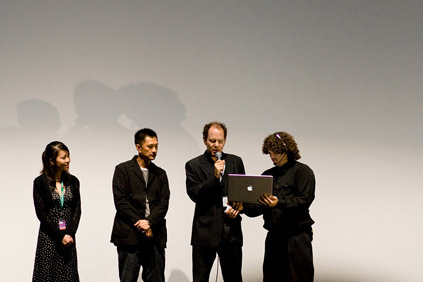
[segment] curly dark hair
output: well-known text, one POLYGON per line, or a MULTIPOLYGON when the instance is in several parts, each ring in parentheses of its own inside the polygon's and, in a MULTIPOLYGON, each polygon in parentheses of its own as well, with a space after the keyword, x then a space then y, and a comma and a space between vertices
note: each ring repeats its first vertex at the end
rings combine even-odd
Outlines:
POLYGON ((301 156, 297 144, 294 139, 291 135, 285 132, 276 132, 264 138, 262 149, 263 154, 269 154, 270 151, 281 154, 285 152, 287 153, 289 159, 293 159, 297 160, 301 158, 301 156))
POLYGON ((224 132, 224 137, 226 140, 227 134, 227 129, 224 123, 216 121, 214 121, 206 124, 203 129, 203 139, 207 141, 209 130, 212 126, 220 127, 224 132))

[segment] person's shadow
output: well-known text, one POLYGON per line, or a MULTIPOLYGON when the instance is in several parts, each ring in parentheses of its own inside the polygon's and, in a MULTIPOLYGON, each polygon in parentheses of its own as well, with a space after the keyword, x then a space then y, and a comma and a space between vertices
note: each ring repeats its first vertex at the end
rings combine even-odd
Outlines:
POLYGON ((65 137, 75 138, 79 138, 82 136, 97 139, 103 139, 112 137, 117 135, 119 136, 128 132, 128 129, 123 126, 118 120, 122 112, 122 102, 118 96, 117 91, 101 83, 91 80, 84 80, 75 87, 74 94, 74 99, 75 109, 77 116, 75 123, 65 135, 65 137))
MULTIPOLYGON (((174 91, 158 85, 149 83, 139 83, 122 87, 119 92, 121 98, 126 104, 122 107, 124 115, 137 127, 150 127, 158 133, 159 147, 158 154, 155 163, 165 169, 168 175, 171 194, 169 209, 166 217, 168 229, 168 251, 166 255, 168 264, 173 269, 169 281, 174 282, 188 281, 184 272, 189 274, 191 263, 190 229, 193 213, 194 205, 185 192, 185 162, 203 152, 192 137, 182 125, 185 118, 186 108, 174 91)), ((200 128, 197 137, 202 138, 200 128)))
POLYGON ((59 132, 61 125, 60 116, 58 111, 53 105, 46 101, 38 99, 27 99, 19 102, 16 106, 17 119, 19 125, 16 127, 6 127, 0 128, 0 146, 3 148, 1 166, 4 164, 7 170, 14 171, 14 165, 21 166, 23 162, 9 162, 19 156, 25 156, 25 170, 29 169, 34 172, 31 177, 36 176, 42 166, 41 155, 47 144, 52 141, 61 139, 59 132))
MULTIPOLYGON (((94 251, 101 252, 102 245, 109 235, 111 226, 113 222, 114 210, 110 188, 105 192, 105 187, 109 187, 115 165, 129 159, 136 154, 133 136, 138 129, 147 127, 153 129, 158 134, 159 148, 155 163, 166 170, 169 180, 171 195, 169 210, 166 217, 168 229, 168 246, 166 256, 168 265, 173 269, 169 279, 174 282, 189 281, 184 273, 189 271, 186 267, 191 265, 190 228, 177 228, 183 216, 187 221, 186 226, 190 226, 193 206, 185 192, 185 176, 184 165, 187 160, 198 154, 200 150, 191 135, 183 128, 182 123, 185 118, 185 106, 179 99, 176 93, 164 87, 149 83, 140 83, 128 85, 116 90, 99 82, 91 80, 84 80, 77 85, 74 92, 74 100, 77 117, 74 124, 64 136, 65 143, 72 144, 74 160, 85 159, 77 165, 85 187, 89 187, 89 193, 85 191, 84 202, 97 202, 94 206, 85 206, 84 211, 85 216, 82 224, 94 221, 99 218, 109 218, 107 224, 97 225, 97 232, 104 236, 99 243, 91 246, 94 251)), ((87 226, 80 231, 87 229, 85 237, 94 236, 87 230, 91 227, 87 226)))

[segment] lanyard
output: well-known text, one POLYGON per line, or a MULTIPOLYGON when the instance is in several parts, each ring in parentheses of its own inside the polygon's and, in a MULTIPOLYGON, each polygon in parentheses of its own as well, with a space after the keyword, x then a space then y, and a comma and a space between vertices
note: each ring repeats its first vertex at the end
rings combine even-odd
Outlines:
POLYGON ((61 207, 63 210, 64 202, 64 185, 62 180, 61 184, 61 188, 60 203, 61 207))
POLYGON ((64 185, 62 180, 61 182, 61 188, 60 203, 61 209, 60 207, 61 219, 60 217, 58 224, 59 222, 59 229, 62 230, 66 230, 66 222, 64 218, 63 217, 64 196, 64 185))

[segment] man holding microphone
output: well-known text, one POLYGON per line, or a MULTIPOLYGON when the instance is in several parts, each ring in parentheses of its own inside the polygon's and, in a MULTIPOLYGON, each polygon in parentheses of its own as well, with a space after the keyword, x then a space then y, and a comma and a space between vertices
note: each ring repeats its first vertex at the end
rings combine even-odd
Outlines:
POLYGON ((244 166, 241 158, 235 155, 223 153, 223 149, 226 142, 227 128, 222 122, 210 122, 203 127, 203 141, 207 150, 201 155, 187 162, 185 167, 186 173, 186 185, 187 193, 196 206, 193 220, 191 241, 193 266, 193 282, 208 282, 212 266, 217 255, 219 256, 223 279, 227 282, 242 282, 242 242, 241 218, 239 214, 238 205, 230 206, 227 199, 228 187, 228 174, 245 174, 244 166))

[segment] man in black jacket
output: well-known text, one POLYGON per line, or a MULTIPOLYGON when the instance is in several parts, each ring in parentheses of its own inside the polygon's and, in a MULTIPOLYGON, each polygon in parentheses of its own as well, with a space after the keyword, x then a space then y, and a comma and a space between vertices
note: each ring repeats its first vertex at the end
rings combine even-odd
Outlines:
POLYGON ((235 282, 242 282, 241 268, 242 264, 242 242, 241 219, 237 207, 230 207, 227 202, 227 179, 229 173, 245 174, 244 166, 240 157, 222 152, 226 141, 227 129, 223 123, 212 122, 205 125, 203 131, 203 141, 207 149, 203 154, 187 162, 185 167, 186 171, 186 185, 188 196, 196 203, 191 236, 193 268, 193 282, 208 282, 211 270, 217 253, 219 257, 224 281, 235 282))
POLYGON ((121 281, 129 282, 137 282, 141 266, 143 267, 142 278, 144 282, 164 282, 165 251, 167 236, 165 216, 168 208, 170 194, 167 175, 164 170, 151 162, 156 158, 158 147, 158 140, 157 135, 153 130, 144 128, 135 133, 135 144, 138 154, 131 159, 116 166, 113 178, 113 193, 116 211, 111 240, 117 247, 119 266, 119 276, 121 281))

